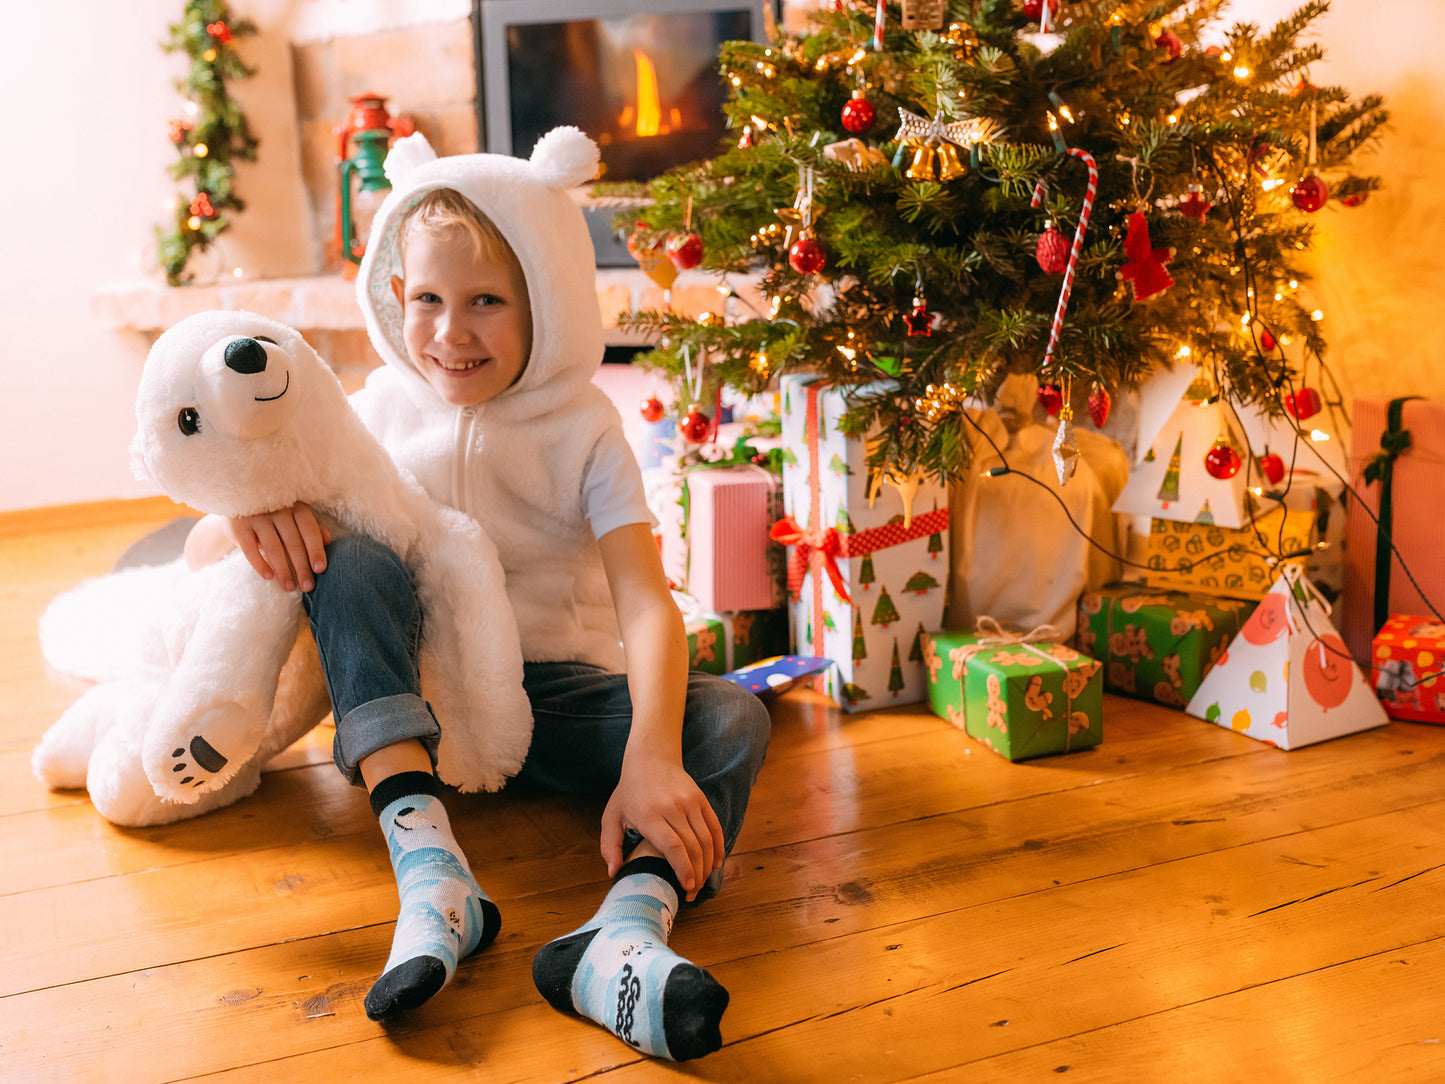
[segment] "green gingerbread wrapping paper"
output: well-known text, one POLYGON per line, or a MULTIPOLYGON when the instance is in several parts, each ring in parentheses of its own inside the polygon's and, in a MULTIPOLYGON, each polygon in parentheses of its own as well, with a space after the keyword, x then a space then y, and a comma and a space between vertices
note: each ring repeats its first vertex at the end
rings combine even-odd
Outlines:
POLYGON ((1075 642, 1079 649, 1105 664, 1104 686, 1107 690, 1183 709, 1213 665, 1222 657, 1256 605, 1251 601, 1156 589, 1140 583, 1119 582, 1081 596, 1075 642))
POLYGON ((930 706, 934 712, 1011 761, 1076 751, 1098 745, 1102 739, 1102 664, 1067 646, 1040 638, 1054 630, 1047 626, 1026 635, 1007 630, 983 617, 976 632, 947 631, 925 632, 921 637, 930 706))

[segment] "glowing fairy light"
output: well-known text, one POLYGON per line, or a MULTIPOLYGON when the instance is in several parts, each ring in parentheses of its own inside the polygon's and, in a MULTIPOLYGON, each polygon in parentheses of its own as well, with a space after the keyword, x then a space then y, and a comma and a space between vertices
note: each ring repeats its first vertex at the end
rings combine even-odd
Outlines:
POLYGON ((1324 317, 1322 310, 1316 309, 1310 315, 1310 319, 1315 322, 1323 321, 1324 317))
POLYGON ((1310 440, 1317 442, 1324 442, 1331 439, 1329 434, 1319 429, 1313 429, 1310 434, 1310 440))

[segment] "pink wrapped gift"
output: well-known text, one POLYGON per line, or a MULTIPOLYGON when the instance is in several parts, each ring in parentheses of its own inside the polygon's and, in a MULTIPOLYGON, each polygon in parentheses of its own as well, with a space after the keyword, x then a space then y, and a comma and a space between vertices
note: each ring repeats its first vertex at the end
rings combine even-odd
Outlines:
POLYGON ((770 609, 782 605, 783 548, 769 538, 770 527, 780 515, 781 498, 779 477, 759 466, 687 470, 682 483, 686 490, 686 513, 678 515, 679 523, 665 516, 661 540, 664 567, 677 586, 696 598, 704 610, 722 612, 770 609))
POLYGON ((1353 657, 1364 665, 1370 665, 1372 637, 1390 614, 1430 614, 1433 607, 1445 608, 1445 550, 1439 544, 1438 500, 1445 487, 1445 402, 1372 396, 1355 399, 1350 463, 1351 485, 1360 498, 1348 504, 1343 597, 1341 601, 1340 630, 1353 657), (1388 529, 1399 556, 1377 555, 1376 515, 1388 529), (1377 599, 1377 584, 1385 586, 1377 599), (1411 573, 1407 577, 1400 558, 1411 573))

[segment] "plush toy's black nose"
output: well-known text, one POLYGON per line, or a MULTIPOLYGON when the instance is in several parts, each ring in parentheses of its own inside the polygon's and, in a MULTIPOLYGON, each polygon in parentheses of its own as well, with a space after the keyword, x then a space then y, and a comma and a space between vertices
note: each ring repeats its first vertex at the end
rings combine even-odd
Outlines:
POLYGON ((263 346, 252 338, 241 338, 232 342, 225 347, 224 358, 226 366, 239 373, 247 375, 253 375, 264 371, 267 364, 267 355, 263 346))

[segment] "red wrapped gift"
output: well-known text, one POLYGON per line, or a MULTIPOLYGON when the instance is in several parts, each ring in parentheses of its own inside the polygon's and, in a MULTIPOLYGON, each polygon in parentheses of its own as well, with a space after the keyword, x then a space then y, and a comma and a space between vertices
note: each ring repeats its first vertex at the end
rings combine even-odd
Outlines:
POLYGON ((1372 683, 1388 715, 1397 719, 1445 724, 1445 624, 1432 617, 1393 615, 1374 637, 1372 648, 1372 683))
POLYGON ((1352 655, 1363 665, 1369 665, 1372 638, 1391 614, 1430 613, 1445 607, 1445 549, 1439 545, 1438 500, 1445 487, 1445 402, 1420 399, 1393 399, 1375 396, 1355 399, 1350 464, 1351 485, 1359 499, 1348 502, 1344 584, 1338 626, 1352 655), (1397 555, 1376 543, 1381 529, 1390 533, 1397 555))

